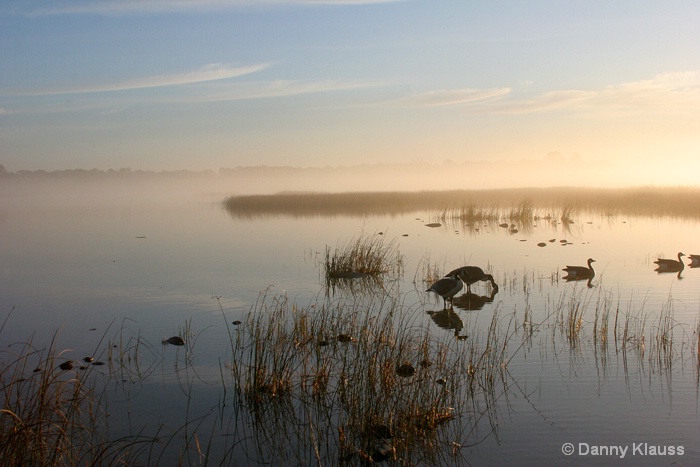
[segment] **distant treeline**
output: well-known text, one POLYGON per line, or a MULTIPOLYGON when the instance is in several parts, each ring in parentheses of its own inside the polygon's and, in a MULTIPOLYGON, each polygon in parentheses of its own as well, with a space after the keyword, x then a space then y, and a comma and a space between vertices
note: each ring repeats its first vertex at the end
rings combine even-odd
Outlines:
POLYGON ((168 171, 158 171, 134 170, 127 168, 102 170, 96 169, 70 169, 49 171, 43 170, 21 170, 14 172, 7 171, 3 165, 0 165, 0 177, 6 179, 45 180, 74 180, 78 179, 83 180, 136 178, 171 178, 194 177, 211 177, 217 174, 213 171, 190 171, 186 170, 168 171))

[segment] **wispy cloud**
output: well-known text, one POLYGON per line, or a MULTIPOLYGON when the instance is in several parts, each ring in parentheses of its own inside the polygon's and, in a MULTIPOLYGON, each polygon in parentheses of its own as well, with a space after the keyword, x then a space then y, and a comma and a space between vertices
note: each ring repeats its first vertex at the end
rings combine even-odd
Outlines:
POLYGON ((564 90, 547 92, 529 99, 517 100, 496 103, 489 110, 497 112, 519 114, 557 111, 599 117, 612 117, 647 114, 697 114, 700 110, 700 71, 683 72, 659 74, 650 79, 611 85, 595 90, 564 90))
POLYGON ((0 6, 0 12, 17 14, 41 16, 52 15, 81 14, 112 15, 141 14, 190 11, 225 10, 240 8, 292 5, 358 5, 401 2, 406 0, 113 0, 94 1, 56 0, 49 3, 32 0, 21 1, 0 6))
POLYGON ((393 106, 418 107, 428 107, 451 106, 468 105, 501 98, 507 95, 511 92, 511 88, 496 88, 484 89, 463 88, 459 89, 439 90, 425 92, 386 102, 383 104, 393 106))
POLYGON ((209 64, 197 70, 182 73, 150 76, 120 82, 91 85, 74 88, 47 90, 25 94, 28 95, 44 95, 77 94, 109 92, 132 90, 193 84, 228 79, 242 76, 257 72, 267 68, 270 64, 257 64, 239 67, 233 67, 223 64, 209 64))
POLYGON ((204 87, 199 94, 184 99, 191 101, 205 102, 238 100, 261 99, 319 93, 345 91, 369 88, 379 86, 372 83, 361 83, 332 80, 309 81, 275 80, 276 81, 237 83, 231 83, 204 87))

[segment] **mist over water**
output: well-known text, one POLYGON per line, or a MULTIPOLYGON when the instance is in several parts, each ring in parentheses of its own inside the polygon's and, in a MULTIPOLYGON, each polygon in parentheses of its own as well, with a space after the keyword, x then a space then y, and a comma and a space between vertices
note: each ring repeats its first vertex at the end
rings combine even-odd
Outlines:
MULTIPOLYGON (((176 427, 188 422, 182 408, 189 405, 192 418, 213 413, 222 396, 220 363, 232 360, 226 325, 245 319, 263 295, 284 297, 302 308, 370 306, 381 301, 400 304, 399 324, 405 320, 452 345, 482 339, 495 315, 509 341, 508 380, 474 439, 458 426, 472 416, 457 407, 460 417, 448 425, 451 437, 465 446, 451 462, 504 463, 516 458, 529 462, 589 461, 589 457, 565 458, 560 451, 564 442, 629 444, 642 441, 686 446, 683 462, 699 459, 693 436, 697 422, 696 325, 700 311, 700 270, 687 267, 681 275, 654 273, 656 257, 674 258, 679 251, 695 254, 697 221, 689 218, 636 216, 584 211, 574 213, 573 223, 561 222, 561 210, 542 211, 533 222, 463 221, 444 209, 333 216, 319 214, 240 216, 224 209, 223 201, 231 194, 295 190, 306 180, 303 176, 288 184, 282 176, 275 191, 272 178, 222 175, 166 179, 14 181, 1 184, 0 229, 0 308, 3 320, 10 315, 0 335, 2 347, 32 338, 35 346, 44 347, 55 335, 65 357, 77 360, 94 352, 101 342, 117 343, 120 336, 138 337, 144 341, 144 363, 156 373, 124 381, 105 371, 104 382, 111 389, 111 425, 117 434, 156 420, 176 427), (380 236, 394 242, 403 259, 403 276, 378 288, 347 287, 327 288, 323 268, 324 253, 362 235, 380 236), (428 292, 423 276, 426 261, 443 273, 468 263, 491 271, 500 289, 493 295, 487 283, 476 283, 470 292, 484 299, 479 307, 453 308, 466 342, 454 340, 455 329, 437 324, 443 301, 428 292), (604 351, 594 333, 595 313, 608 303, 621 324, 629 316, 630 340, 613 342, 604 351), (672 310, 674 341, 661 362, 652 358, 662 311, 672 310), (574 308, 583 310, 579 340, 568 340, 549 316, 561 308, 563 318, 574 308), (596 275, 589 289, 584 282, 565 283, 561 269, 566 265, 584 265, 589 257, 595 258, 596 275), (161 339, 180 334, 191 326, 194 351, 187 358, 173 346, 161 346, 161 339), (172 395, 162 413, 157 402, 162 392, 172 395), (540 326, 530 338, 524 331, 526 322, 540 326), (491 432, 489 417, 494 415, 499 429, 491 432), (183 368, 193 370, 185 385, 183 368), (121 409, 130 406, 130 422, 121 409)), ((650 458, 635 457, 635 465, 650 463, 650 458)), ((496 212, 507 216, 509 205, 496 212)), ((209 426, 222 426, 213 417, 209 426)), ((237 453, 239 461, 251 453, 237 453)))

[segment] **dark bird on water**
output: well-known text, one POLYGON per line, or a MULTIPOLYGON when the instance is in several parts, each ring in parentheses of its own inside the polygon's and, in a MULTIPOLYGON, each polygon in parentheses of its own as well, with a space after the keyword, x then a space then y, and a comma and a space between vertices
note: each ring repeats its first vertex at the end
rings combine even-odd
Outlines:
POLYGON ((657 259, 654 263, 658 265, 656 271, 661 272, 681 272, 684 268, 684 264, 681 259, 682 256, 686 256, 682 252, 678 252, 678 260, 668 259, 657 259))
POLYGON ((576 280, 591 279, 595 276, 595 272, 591 264, 596 261, 590 257, 587 261, 587 266, 566 266, 563 270, 568 274, 563 278, 566 280, 576 280))
POLYGON ((466 284, 468 292, 470 290, 470 286, 477 282, 484 281, 490 281, 495 291, 498 292, 498 287, 492 275, 490 274, 486 274, 480 267, 474 266, 463 266, 448 273, 448 276, 454 274, 466 284))
POLYGON ((453 271, 437 281, 428 288, 425 292, 434 292, 443 298, 444 304, 445 309, 448 299, 452 305, 452 299, 463 287, 462 281, 458 278, 456 273, 453 271))

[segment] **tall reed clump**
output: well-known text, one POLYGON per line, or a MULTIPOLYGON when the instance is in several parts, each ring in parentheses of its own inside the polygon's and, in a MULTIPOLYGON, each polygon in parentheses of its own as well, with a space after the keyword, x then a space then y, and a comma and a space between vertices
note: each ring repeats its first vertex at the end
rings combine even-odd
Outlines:
POLYGON ((91 458, 91 452, 102 440, 105 415, 100 405, 101 400, 90 377, 90 367, 61 358, 61 353, 55 349, 55 337, 48 349, 40 350, 35 348, 31 341, 11 346, 20 348, 17 353, 4 352, 0 361, 0 398, 2 405, 0 412, 0 457, 4 465, 77 465, 91 458))
POLYGON ((332 252, 330 247, 326 247, 324 266, 326 279, 369 277, 377 278, 387 273, 391 273, 398 277, 403 273, 403 258, 393 240, 387 242, 383 235, 377 234, 373 235, 362 235, 338 246, 332 252))
POLYGON ((474 443, 475 425, 489 420, 489 411, 480 407, 493 397, 482 397, 485 391, 495 392, 499 374, 505 361, 506 335, 492 328, 484 341, 475 336, 474 342, 455 339, 452 333, 432 334, 430 326, 417 325, 418 315, 387 298, 317 303, 303 309, 289 302, 285 296, 263 296, 240 326, 231 342, 234 362, 230 368, 241 403, 250 409, 253 438, 264 440, 265 452, 249 453, 267 462, 322 465, 390 460, 402 465, 445 463, 443 457, 460 456, 453 446, 474 443))

